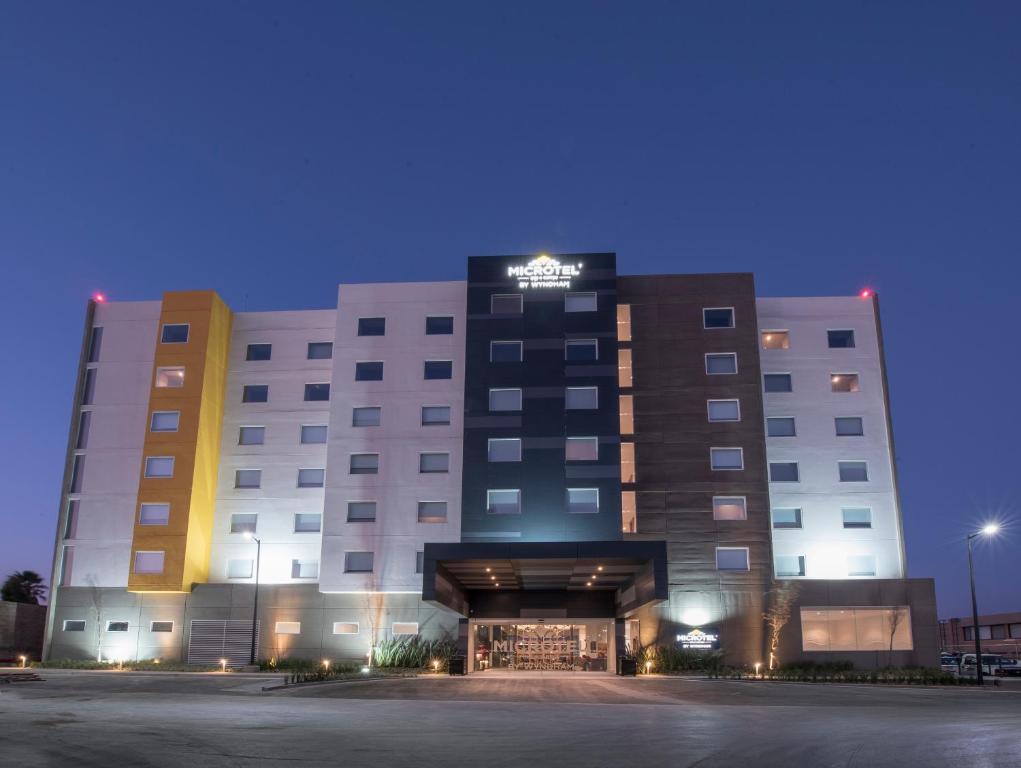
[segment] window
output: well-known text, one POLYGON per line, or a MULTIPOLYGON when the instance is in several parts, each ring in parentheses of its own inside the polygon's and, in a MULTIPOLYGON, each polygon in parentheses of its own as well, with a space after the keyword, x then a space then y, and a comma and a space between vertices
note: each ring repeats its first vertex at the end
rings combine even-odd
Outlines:
POLYGON ((91 363, 95 363, 99 361, 103 331, 103 327, 93 327, 91 331, 86 362, 91 363))
POLYGON ((320 468, 301 468, 298 470, 297 483, 297 488, 320 488, 324 486, 325 470, 320 468))
POLYGON ((584 340, 569 340, 565 342, 565 360, 569 362, 575 362, 594 361, 598 359, 598 340, 586 339, 584 340))
POLYGON ((796 436, 796 429, 794 417, 768 417, 766 421, 767 423, 767 436, 772 437, 792 437, 796 436))
POLYGON ((617 337, 619 342, 632 341, 631 330, 631 318, 630 305, 622 304, 617 304, 617 337))
POLYGON ((155 382, 155 388, 181 388, 184 386, 185 374, 185 367, 176 366, 174 367, 159 367, 156 369, 155 382))
POLYGON ((634 395, 619 395, 619 431, 621 435, 630 435, 634 434, 634 395))
POLYGON ((257 343, 247 345, 246 358, 247 361, 267 361, 271 359, 271 355, 272 345, 267 343, 257 343))
POLYGON ((633 442, 621 442, 620 448, 621 483, 635 483, 636 469, 635 444, 633 442))
POLYGON ((359 622, 333 622, 333 634, 338 635, 355 635, 359 634, 359 622))
POLYGON ((831 375, 831 391, 838 393, 847 393, 858 392, 860 388, 858 374, 848 373, 835 373, 831 375))
POLYGON ((491 314, 498 315, 521 315, 523 310, 522 294, 495 294, 491 296, 491 314))
POLYGON ((69 490, 72 494, 81 492, 83 484, 85 454, 75 454, 72 466, 72 473, 69 490))
POLYGON ((784 330, 782 331, 772 330, 770 331, 762 331, 761 336, 762 348, 769 350, 789 349, 789 332, 784 330))
POLYGON ((910 607, 905 606, 891 607, 800 607, 803 651, 883 651, 896 650, 913 650, 910 607))
POLYGON ((385 336, 385 318, 381 317, 374 317, 372 318, 358 318, 357 336, 385 336))
MULTIPOLYGON (((86 370, 82 385, 81 405, 87 405, 93 404, 94 398, 97 372, 95 368, 90 368, 86 370)), ((170 386, 166 384, 163 385, 159 384, 159 375, 157 372, 157 382, 156 386, 170 386)), ((183 369, 179 369, 181 372, 181 385, 183 385, 183 369)))
POLYGON ((769 462, 769 478, 770 482, 799 482, 799 466, 797 462, 769 462))
POLYGON ((418 501, 418 523, 447 523, 447 501, 418 501))
POLYGON ((144 476, 147 478, 173 478, 174 462, 174 457, 147 457, 145 460, 145 469, 144 476))
POLYGON ((80 413, 77 431, 77 437, 75 447, 77 449, 85 449, 87 445, 91 421, 91 411, 83 411, 80 413))
POLYGON ((774 508, 772 511, 772 524, 774 529, 802 529, 802 510, 799 508, 774 508))
POLYGON ((454 318, 451 316, 427 316, 426 321, 426 335, 453 335, 454 318))
POLYGON ((170 503, 149 503, 141 503, 139 509, 139 525, 147 526, 154 525, 165 525, 169 524, 170 503))
POLYGON ((867 462, 861 461, 838 461, 838 470, 840 482, 868 482, 867 462))
POLYGON ((598 437, 566 437, 565 452, 566 461, 597 461, 599 457, 599 441, 598 437))
POLYGON ((743 448, 710 448, 711 468, 714 470, 739 470, 743 469, 743 448))
POLYGON ((244 579, 251 578, 253 573, 253 561, 250 559, 229 559, 227 563, 227 572, 226 577, 229 579, 244 579))
POLYGON ((161 342, 165 344, 170 344, 187 343, 189 336, 189 324, 164 324, 162 327, 161 342))
POLYGON ((261 487, 261 469, 239 469, 235 471, 235 489, 257 489, 261 487))
POLYGON ((180 411, 155 411, 151 414, 150 425, 150 432, 174 432, 178 431, 180 418, 180 411))
POLYGON ((264 403, 268 401, 268 385, 245 385, 243 389, 242 403, 264 403))
POLYGON ((362 454, 352 454, 350 458, 350 474, 377 474, 379 466, 379 454, 373 453, 366 453, 362 454))
POLYGON ((520 514, 521 510, 520 489, 491 489, 487 491, 487 512, 490 514, 520 514))
POLYGON ((164 559, 165 555, 164 551, 136 551, 134 557, 133 572, 137 574, 162 574, 164 567, 164 559))
POLYGON ((307 346, 307 359, 313 360, 316 359, 332 359, 333 342, 309 342, 307 346))
POLYGON ((307 383, 304 387, 304 400, 307 402, 319 402, 328 401, 330 397, 330 383, 307 383))
POLYGON ((449 425, 451 417, 451 410, 450 406, 423 406, 421 410, 421 422, 423 426, 432 425, 449 425))
POLYGON ((828 348, 855 348, 855 338, 853 330, 827 330, 828 348))
POLYGON ((763 375, 764 385, 764 391, 767 393, 787 393, 792 392, 792 378, 790 373, 769 373, 763 375))
POLYGON ((708 421, 712 422, 733 422, 740 421, 740 403, 736 398, 731 400, 707 400, 708 421))
POLYGON ((377 505, 375 501, 354 501, 347 504, 347 522, 375 522, 377 505))
POLYGON ((234 534, 255 533, 257 528, 257 521, 258 515, 254 513, 233 513, 230 518, 230 533, 234 534))
POLYGON ((61 554, 59 577, 58 586, 71 586, 74 553, 75 548, 71 546, 63 546, 61 554))
POLYGON ((574 514, 594 514, 599 512, 599 490, 596 488, 567 488, 567 512, 574 514))
POLYGON ((622 388, 629 388, 633 386, 632 353, 632 349, 618 349, 618 386, 622 388))
POLYGON ((394 636, 407 635, 418 635, 419 631, 419 626, 417 623, 405 622, 394 622, 392 625, 392 633, 394 636))
POLYGON ((429 380, 452 379, 452 361, 436 360, 427 360, 424 364, 424 379, 429 380))
POLYGON ((521 440, 518 438, 494 438, 488 440, 488 462, 521 462, 521 440))
POLYGON ((150 631, 154 633, 172 633, 174 628, 174 621, 165 621, 155 620, 150 622, 150 631))
POLYGON ((598 400, 598 387, 567 387, 565 391, 565 408, 568 410, 593 410, 598 409, 599 405, 598 400))
POLYGON ((449 472, 449 453, 441 452, 433 453, 420 453, 420 465, 419 469, 420 473, 444 473, 449 472))
POLYGON ((350 573, 371 573, 373 569, 373 552, 369 551, 353 551, 345 553, 344 568, 345 572, 350 573))
POLYGON ((127 632, 129 628, 129 622, 125 621, 107 621, 106 632, 127 632))
POLYGON ((735 327, 734 308, 707 308, 703 310, 704 329, 714 329, 731 328, 735 327))
POLYGON ((806 575, 805 562, 805 556, 799 555, 776 555, 774 564, 775 574, 777 578, 801 577, 806 575))
POLYGON ((384 363, 380 361, 368 361, 364 362, 356 362, 355 369, 355 381, 379 381, 383 380, 383 369, 384 363))
POLYGON ((319 560, 307 560, 293 559, 291 565, 291 579, 317 579, 319 575, 319 560))
POLYGON ((294 621, 277 621, 275 624, 275 634, 297 635, 300 634, 301 628, 301 623, 294 621))
POLYGON ((621 515, 622 531, 625 533, 637 533, 637 510, 636 491, 621 491, 621 515))
POLYGON ((863 436, 863 419, 860 417, 835 417, 835 434, 838 436, 863 436))
POLYGON ((238 445, 260 445, 264 444, 265 434, 265 426, 241 426, 239 430, 238 445))
POLYGON ((352 427, 366 427, 379 426, 381 422, 381 407, 354 407, 352 414, 352 427))
POLYGON ((326 444, 328 435, 328 429, 327 425, 302 425, 300 429, 300 444, 326 444))
POLYGON ((740 547, 716 547, 716 562, 717 570, 722 571, 749 571, 749 549, 740 547))
POLYGON ((424 571, 424 551, 416 551, 416 557, 415 574, 422 574, 424 571))
POLYGON ((522 407, 522 389, 489 389, 489 409, 492 412, 507 411, 521 411, 522 407))
POLYGON ((63 620, 63 631, 68 632, 84 632, 86 628, 86 620, 63 620))
POLYGON ((747 520, 746 498, 742 496, 713 496, 713 516, 714 520, 747 520))
POLYGON ((870 508, 843 508, 841 511, 842 515, 843 527, 846 529, 856 529, 860 528, 865 529, 872 527, 872 516, 870 508))
POLYGON ((736 353, 710 353, 705 355, 705 365, 706 373, 711 375, 736 374, 738 370, 736 353))
POLYGON ((322 516, 318 513, 295 513, 293 529, 295 533, 317 533, 321 531, 321 522, 322 516))
POLYGON ((849 577, 874 577, 876 573, 875 557, 871 555, 852 555, 847 558, 847 572, 849 577))
POLYGON ((520 341, 490 341, 490 362, 499 363, 514 363, 522 361, 523 353, 523 343, 520 341))
POLYGON ((63 534, 63 538, 67 539, 76 538, 76 533, 80 501, 76 499, 70 499, 67 504, 63 534))
POLYGON ((588 312, 597 310, 597 296, 595 292, 569 292, 565 294, 565 312, 571 313, 576 312, 588 312))

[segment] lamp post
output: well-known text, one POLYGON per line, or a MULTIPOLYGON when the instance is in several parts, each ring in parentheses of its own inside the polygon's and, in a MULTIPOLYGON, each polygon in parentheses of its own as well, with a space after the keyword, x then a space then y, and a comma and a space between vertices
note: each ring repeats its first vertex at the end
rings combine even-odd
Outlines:
POLYGON ((259 586, 259 573, 261 554, 261 540, 253 535, 251 532, 245 532, 244 537, 253 540, 257 543, 257 553, 255 567, 255 591, 253 603, 252 630, 250 658, 250 666, 254 666, 256 663, 258 594, 259 586))
POLYGON ((999 526, 995 524, 988 524, 978 531, 967 535, 968 559, 972 607, 973 627, 976 661, 976 679, 979 686, 984 685, 984 678, 977 604, 972 549, 972 540, 982 535, 992 536, 998 532, 999 526))

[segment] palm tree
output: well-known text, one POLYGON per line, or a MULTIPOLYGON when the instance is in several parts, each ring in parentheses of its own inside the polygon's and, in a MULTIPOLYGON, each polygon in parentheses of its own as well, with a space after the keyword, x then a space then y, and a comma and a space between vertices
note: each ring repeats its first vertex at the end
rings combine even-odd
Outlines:
POLYGON ((33 604, 40 604, 40 598, 44 598, 47 588, 43 582, 43 578, 36 572, 28 570, 11 573, 0 588, 0 600, 11 602, 33 604))

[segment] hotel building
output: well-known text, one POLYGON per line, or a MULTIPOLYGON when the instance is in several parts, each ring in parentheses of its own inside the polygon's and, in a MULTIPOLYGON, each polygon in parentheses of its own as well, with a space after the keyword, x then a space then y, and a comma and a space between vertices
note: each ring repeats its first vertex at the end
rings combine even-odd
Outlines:
POLYGON ((751 274, 625 276, 617 274, 615 254, 470 257, 465 281, 340 285, 336 309, 234 313, 211 291, 166 293, 161 301, 88 303, 61 498, 46 656, 248 662, 258 578, 258 657, 358 660, 385 638, 415 635, 456 640, 473 672, 534 667, 613 671, 617 658, 636 646, 719 647, 732 665, 764 662, 772 639, 764 614, 787 602, 791 612, 775 650, 782 661, 850 659, 860 666, 938 663, 933 581, 907 578, 877 296, 758 299, 751 274))

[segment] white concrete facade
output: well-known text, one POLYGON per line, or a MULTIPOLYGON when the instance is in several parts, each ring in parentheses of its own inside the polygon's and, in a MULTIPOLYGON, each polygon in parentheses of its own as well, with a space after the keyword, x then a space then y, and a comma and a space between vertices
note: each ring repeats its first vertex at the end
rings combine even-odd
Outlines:
POLYGON ((774 565, 782 561, 787 569, 803 556, 806 579, 903 578, 905 569, 900 514, 893 465, 881 352, 873 299, 857 297, 816 297, 808 298, 759 298, 757 304, 762 372, 791 374, 792 392, 764 392, 765 418, 794 418, 796 436, 767 436, 767 460, 771 463, 798 462, 797 482, 770 482, 769 489, 774 518, 772 533, 774 565), (841 461, 867 463, 867 482, 841 482, 838 466, 841 461), (837 436, 835 418, 861 417, 862 436, 837 436), (854 348, 830 348, 827 335, 830 330, 854 330, 854 348), (858 374, 858 392, 832 392, 833 374, 858 374), (776 528, 777 510, 801 509, 801 528, 776 528), (844 510, 870 510, 870 527, 845 527, 844 510), (764 349, 762 334, 787 332, 788 348, 764 349), (868 564, 873 563, 872 575, 860 575, 869 571, 868 564))

